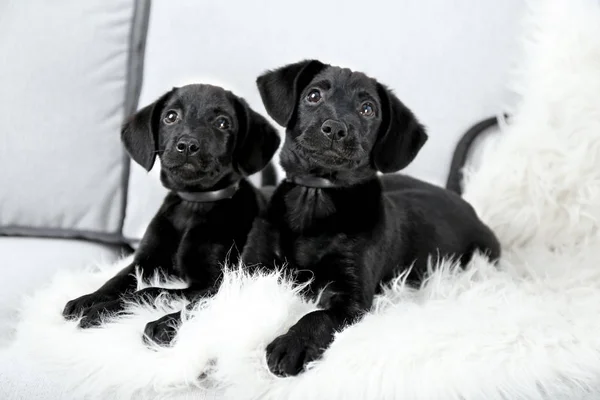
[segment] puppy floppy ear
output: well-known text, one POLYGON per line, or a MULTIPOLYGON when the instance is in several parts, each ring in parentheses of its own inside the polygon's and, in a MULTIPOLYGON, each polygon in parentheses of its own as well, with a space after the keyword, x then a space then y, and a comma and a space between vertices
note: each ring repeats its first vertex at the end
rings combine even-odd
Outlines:
POLYGON ((377 88, 381 103, 382 121, 375 144, 372 150, 372 160, 375 168, 383 173, 389 173, 398 171, 406 167, 415 157, 428 138, 424 128, 415 117, 412 111, 405 106, 389 89, 378 83, 377 88))
POLYGON ((267 112, 279 125, 287 127, 293 119, 300 94, 313 78, 327 66, 316 60, 306 60, 294 64, 290 64, 279 68, 275 70, 269 71, 258 77, 256 82, 264 105, 267 112))
POLYGON ((160 113, 165 103, 176 89, 174 87, 172 90, 164 94, 156 101, 140 110, 126 121, 121 130, 121 139, 128 153, 132 159, 148 171, 152 170, 158 150, 158 129, 160 121, 160 113))
POLYGON ((233 153, 233 163, 235 170, 243 176, 249 176, 263 169, 269 162, 272 158, 280 144, 280 138, 276 129, 261 115, 257 113, 249 107, 245 100, 232 96, 239 125, 238 132, 233 153))

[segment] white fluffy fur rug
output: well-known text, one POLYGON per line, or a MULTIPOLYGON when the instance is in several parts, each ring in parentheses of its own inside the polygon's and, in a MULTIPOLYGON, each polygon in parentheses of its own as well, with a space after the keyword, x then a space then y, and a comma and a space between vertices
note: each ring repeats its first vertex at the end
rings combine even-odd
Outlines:
POLYGON ((315 306, 303 302, 294 288, 278 276, 248 276, 231 267, 217 296, 201 305, 182 326, 174 347, 147 349, 140 338, 145 324, 182 304, 159 304, 159 310, 149 306, 132 306, 131 313, 98 329, 78 330, 75 323, 64 321, 59 313, 67 300, 93 290, 128 261, 87 272, 62 274, 25 304, 14 347, 32 356, 73 390, 76 397, 118 398, 145 397, 167 398, 184 392, 197 394, 218 389, 226 399, 457 399, 600 399, 600 98, 600 2, 596 0, 534 0, 526 26, 525 55, 513 88, 522 97, 512 121, 494 148, 487 151, 484 166, 469 175, 465 196, 497 233, 504 246, 505 255, 498 270, 477 257, 465 273, 443 263, 420 290, 409 290, 398 280, 377 300, 372 311, 359 323, 339 333, 321 361, 313 363, 308 371, 294 378, 277 378, 269 373, 264 360, 264 347, 315 306))

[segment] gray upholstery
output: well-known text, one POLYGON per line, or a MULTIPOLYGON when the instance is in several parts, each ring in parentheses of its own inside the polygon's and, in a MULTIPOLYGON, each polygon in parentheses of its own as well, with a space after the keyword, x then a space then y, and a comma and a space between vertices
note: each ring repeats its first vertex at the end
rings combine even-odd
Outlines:
POLYGON ((38 288, 46 284, 58 270, 80 269, 84 267, 103 262, 111 262, 122 255, 123 251, 120 247, 99 244, 83 241, 61 239, 0 237, 0 254, 2 258, 0 268, 1 272, 0 291, 0 347, 9 341, 17 314, 18 309, 22 296, 30 294, 38 288))
POLYGON ((128 170, 119 136, 120 126, 124 116, 136 107, 139 88, 140 60, 146 13, 139 10, 134 19, 135 2, 130 0, 72 0, 60 2, 32 1, 9 1, 0 3, 0 85, 2 92, 0 107, 3 116, 0 120, 0 159, 2 163, 0 174, 0 234, 29 234, 47 236, 84 237, 117 242, 121 236, 128 170))

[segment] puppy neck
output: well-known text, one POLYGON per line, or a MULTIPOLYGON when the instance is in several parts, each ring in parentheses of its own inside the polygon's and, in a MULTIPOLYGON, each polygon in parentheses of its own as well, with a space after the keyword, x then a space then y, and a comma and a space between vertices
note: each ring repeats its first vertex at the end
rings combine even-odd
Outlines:
POLYGON ((291 231, 297 233, 319 232, 331 230, 336 231, 340 229, 351 232, 377 221, 376 215, 379 214, 382 202, 380 181, 375 176, 373 179, 350 186, 343 186, 331 188, 315 188, 297 184, 290 179, 286 179, 279 187, 273 196, 270 204, 271 212, 285 216, 284 222, 291 231))
POLYGON ((171 193, 176 194, 178 198, 186 202, 195 203, 209 203, 233 197, 238 190, 243 177, 235 173, 227 174, 216 182, 212 182, 210 185, 197 182, 188 182, 182 181, 168 174, 162 169, 160 175, 161 182, 165 188, 169 189, 171 193))
POLYGON ((297 185, 306 187, 311 188, 317 188, 321 189, 326 188, 334 188, 340 186, 328 179, 322 177, 310 176, 306 176, 296 176, 286 177, 287 180, 292 182, 297 185))
POLYGON ((240 185, 239 181, 231 185, 221 189, 216 190, 204 191, 195 191, 191 192, 185 191, 176 191, 177 195, 183 200, 188 202, 201 203, 215 202, 220 200, 232 198, 238 190, 240 185))

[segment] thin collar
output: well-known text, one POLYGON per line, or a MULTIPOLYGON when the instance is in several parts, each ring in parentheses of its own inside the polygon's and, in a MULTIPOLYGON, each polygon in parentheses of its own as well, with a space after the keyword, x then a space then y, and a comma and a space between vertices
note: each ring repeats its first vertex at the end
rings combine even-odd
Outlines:
POLYGON ((306 176, 301 177, 297 176, 292 177, 287 179, 295 184, 307 187, 314 188, 333 188, 340 187, 330 180, 322 177, 306 176))
POLYGON ((239 182, 235 183, 222 189, 217 190, 213 191, 197 192, 177 192, 177 195, 182 199, 186 201, 193 202, 203 203, 204 202, 214 202, 219 200, 226 199, 233 197, 239 188, 239 182))

